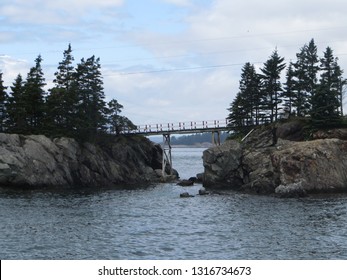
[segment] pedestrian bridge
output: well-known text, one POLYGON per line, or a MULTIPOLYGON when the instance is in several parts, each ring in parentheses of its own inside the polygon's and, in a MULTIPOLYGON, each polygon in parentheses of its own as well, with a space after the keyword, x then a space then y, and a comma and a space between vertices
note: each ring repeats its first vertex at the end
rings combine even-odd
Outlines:
POLYGON ((199 121, 193 121, 174 123, 155 124, 143 125, 138 125, 136 129, 126 129, 121 132, 124 134, 131 134, 148 136, 152 135, 175 134, 188 134, 208 132, 214 132, 227 131, 231 128, 228 126, 229 122, 226 118, 225 120, 199 121))
POLYGON ((163 139, 162 148, 163 152, 162 161, 162 177, 164 178, 168 175, 172 175, 173 171, 172 167, 171 142, 171 138, 170 138, 172 134, 191 134, 198 133, 211 132, 212 136, 212 145, 221 145, 220 133, 223 131, 227 131, 231 129, 230 125, 228 127, 229 121, 226 119, 223 120, 201 121, 192 121, 175 123, 155 124, 143 125, 139 125, 134 129, 126 129, 121 132, 121 134, 128 135, 141 135, 145 136, 158 135, 163 135, 163 139), (166 174, 166 171, 169 167, 169 174, 166 174))

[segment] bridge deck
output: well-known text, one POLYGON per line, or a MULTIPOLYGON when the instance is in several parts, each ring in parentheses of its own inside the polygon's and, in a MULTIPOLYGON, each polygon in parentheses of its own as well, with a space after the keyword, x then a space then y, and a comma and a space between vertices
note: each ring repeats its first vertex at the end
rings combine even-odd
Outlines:
POLYGON ((141 135, 149 136, 150 135, 176 134, 182 134, 197 133, 208 132, 227 131, 231 129, 228 126, 229 122, 226 120, 215 120, 213 121, 189 122, 181 122, 177 124, 169 123, 165 124, 143 125, 137 126, 137 129, 133 130, 126 130, 122 132, 122 134, 141 135))

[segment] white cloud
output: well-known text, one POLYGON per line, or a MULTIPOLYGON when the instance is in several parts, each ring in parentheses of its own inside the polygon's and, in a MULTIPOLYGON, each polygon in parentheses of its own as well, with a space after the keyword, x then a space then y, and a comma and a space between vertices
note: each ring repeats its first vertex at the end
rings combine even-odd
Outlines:
POLYGON ((164 0, 162 1, 170 4, 173 4, 179 6, 184 6, 182 7, 190 6, 192 5, 191 0, 164 0))
POLYGON ((25 79, 27 73, 30 66, 29 65, 27 61, 23 60, 16 59, 12 57, 4 55, 2 57, 0 54, 0 70, 3 74, 3 78, 5 83, 5 86, 11 86, 16 77, 20 74, 22 75, 23 79, 25 79))
POLYGON ((96 1, 90 0, 57 0, 53 1, 39 0, 33 0, 29 1, 23 0, 15 0, 11 1, 3 1, 0 4, 0 13, 5 19, 7 21, 14 24, 24 23, 29 24, 62 24, 62 25, 75 23, 80 21, 82 17, 96 11, 104 10, 106 12, 108 8, 121 6, 123 4, 123 0, 100 0, 96 1))

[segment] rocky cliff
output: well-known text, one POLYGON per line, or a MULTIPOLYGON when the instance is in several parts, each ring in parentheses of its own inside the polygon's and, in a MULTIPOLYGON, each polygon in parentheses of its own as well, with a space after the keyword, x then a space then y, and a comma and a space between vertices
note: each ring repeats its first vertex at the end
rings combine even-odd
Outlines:
POLYGON ((71 138, 58 138, 53 140, 41 135, 26 136, 13 134, 0 134, 0 186, 13 187, 38 187, 61 186, 80 186, 87 187, 110 186, 157 181, 161 180, 155 170, 161 168, 162 155, 160 146, 153 145, 150 141, 142 137, 122 138, 113 139, 114 143, 105 145, 80 144, 71 138))
POLYGON ((347 191, 347 141, 335 138, 329 139, 319 139, 311 141, 289 141, 287 137, 293 137, 297 140, 302 140, 302 134, 299 129, 292 125, 288 125, 279 129, 267 129, 255 131, 243 144, 236 141, 228 141, 221 146, 209 149, 204 152, 203 157, 205 170, 204 175, 204 186, 210 188, 225 187, 260 194, 271 194, 275 193, 281 196, 299 196, 315 192, 326 192, 347 191))

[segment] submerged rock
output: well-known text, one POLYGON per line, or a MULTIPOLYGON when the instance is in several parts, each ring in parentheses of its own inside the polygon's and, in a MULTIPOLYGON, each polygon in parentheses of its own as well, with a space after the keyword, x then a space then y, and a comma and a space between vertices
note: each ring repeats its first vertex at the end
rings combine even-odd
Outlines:
POLYGON ((0 186, 13 187, 41 187, 74 186, 94 187, 103 186, 114 186, 122 184, 128 184, 159 181, 159 177, 155 170, 161 168, 162 156, 160 146, 154 145, 145 138, 112 138, 113 143, 103 146, 99 146, 88 143, 80 144, 73 139, 65 138, 50 139, 41 135, 26 136, 14 134, 6 134, 0 133, 0 186))
POLYGON ((200 189, 199 191, 199 195, 209 195, 210 193, 204 189, 200 189))
POLYGON ((295 183, 286 185, 282 185, 278 186, 275 190, 275 193, 281 197, 303 197, 307 195, 307 193, 302 184, 302 182, 297 182, 299 183, 295 183))
POLYGON ((191 195, 187 192, 183 192, 185 193, 181 193, 180 196, 182 198, 187 198, 194 197, 194 195, 191 195))

